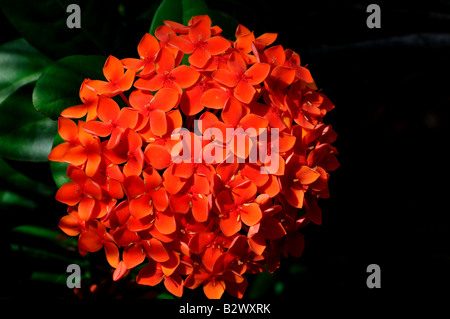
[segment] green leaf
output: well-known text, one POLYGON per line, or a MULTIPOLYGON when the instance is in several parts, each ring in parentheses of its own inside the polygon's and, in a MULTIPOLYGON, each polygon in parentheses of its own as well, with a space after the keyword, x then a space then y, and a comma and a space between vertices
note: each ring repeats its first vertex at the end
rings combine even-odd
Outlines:
POLYGON ((182 0, 183 18, 183 22, 186 26, 188 22, 193 16, 202 15, 209 15, 210 13, 208 7, 205 2, 204 0, 182 0))
POLYGON ((1 70, 0 75, 0 104, 12 93, 25 84, 36 81, 46 67, 52 63, 52 61, 35 49, 24 39, 18 39, 5 43, 0 46, 0 66, 1 70))
POLYGON ((36 202, 9 190, 0 190, 0 207, 2 208, 2 212, 5 209, 14 207, 16 211, 18 207, 32 210, 33 209, 34 209, 38 206, 36 202))
POLYGON ((61 232, 55 230, 33 225, 22 225, 14 228, 12 230, 13 233, 18 233, 22 235, 27 235, 51 241, 60 242, 59 238, 61 237, 61 232))
POLYGON ((276 282, 276 274, 273 274, 269 273, 266 269, 266 271, 256 275, 256 277, 252 285, 252 286, 249 287, 248 296, 251 299, 255 299, 260 298, 266 294, 272 289, 273 289, 276 282))
POLYGON ((27 194, 35 194, 39 196, 49 197, 54 195, 55 191, 53 187, 49 187, 49 186, 45 184, 34 180, 30 178, 16 170, 7 163, 4 159, 0 157, 0 170, 2 173, 0 177, 0 181, 1 185, 9 190, 17 192, 24 195, 27 194))
POLYGON ((36 84, 33 94, 33 103, 36 109, 54 120, 56 120, 64 109, 81 103, 79 96, 79 91, 83 80, 87 78, 94 79, 105 80, 102 71, 106 58, 102 56, 91 56, 77 55, 67 57, 59 60, 46 69, 36 84))
POLYGON ((67 278, 68 274, 66 273, 54 273, 42 271, 34 271, 31 276, 31 280, 38 281, 47 282, 59 285, 66 285, 67 278))
POLYGON ((182 23, 183 21, 183 8, 181 0, 163 0, 160 5, 157 9, 153 17, 150 28, 149 33, 154 35, 155 29, 164 24, 164 20, 168 20, 177 22, 182 23))
POLYGON ((80 16, 81 28, 68 28, 67 20, 72 21, 74 11, 67 12, 67 7, 75 1, 69 0, 42 0, 38 1, 20 0, 13 1, 1 1, 0 6, 8 20, 23 37, 33 46, 48 56, 56 59, 71 55, 84 54, 107 54, 106 48, 120 48, 120 42, 122 29, 122 19, 116 4, 99 1, 77 1, 80 8, 81 18, 80 16))
POLYGON ((164 293, 160 293, 156 298, 157 299, 167 299, 172 300, 170 299, 174 299, 176 298, 172 295, 168 293, 162 292, 164 293))
POLYGON ((27 242, 31 244, 37 240, 42 240, 54 244, 67 250, 74 250, 77 245, 77 239, 74 237, 69 237, 61 232, 60 230, 51 229, 39 226, 33 225, 19 225, 11 230, 12 239, 17 238, 19 243, 23 242, 27 242))
POLYGON ((0 121, 0 156, 8 159, 21 161, 42 162, 47 161, 47 157, 51 149, 52 142, 57 131, 57 123, 36 112, 33 107, 31 99, 32 88, 31 84, 21 88, 0 104, 0 111, 2 114, 0 121))

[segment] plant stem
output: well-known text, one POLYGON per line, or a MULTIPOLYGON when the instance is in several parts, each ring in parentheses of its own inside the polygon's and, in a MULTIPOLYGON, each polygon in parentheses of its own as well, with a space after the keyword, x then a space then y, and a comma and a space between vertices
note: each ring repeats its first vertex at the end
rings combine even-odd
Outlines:
POLYGON ((120 96, 122 99, 127 105, 127 106, 131 107, 131 106, 128 99, 124 94, 123 92, 120 92, 120 96))

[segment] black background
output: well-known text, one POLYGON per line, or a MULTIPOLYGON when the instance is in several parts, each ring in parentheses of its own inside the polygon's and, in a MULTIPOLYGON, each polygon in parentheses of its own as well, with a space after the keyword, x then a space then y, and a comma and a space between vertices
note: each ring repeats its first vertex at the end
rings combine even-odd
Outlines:
MULTIPOLYGON (((300 53, 303 65, 307 64, 317 84, 337 107, 323 119, 338 132, 337 146, 341 167, 331 174, 330 185, 331 198, 319 202, 323 212, 322 226, 310 225, 305 230, 306 247, 301 259, 283 260, 276 278, 284 282, 283 297, 306 298, 311 295, 356 296, 370 299, 375 296, 426 296, 432 294, 448 295, 450 280, 450 223, 448 203, 448 124, 450 95, 449 64, 450 42, 450 1, 436 0, 418 2, 408 1, 260 1, 206 1, 211 8, 226 11, 258 35, 267 32, 279 33, 276 43, 300 53), (369 29, 366 24, 367 5, 372 2, 381 6, 381 29, 369 29), (366 287, 367 266, 373 263, 381 266, 381 289, 370 289, 366 287), (299 272, 292 271, 294 264, 301 264, 299 272)), ((123 43, 134 43, 119 52, 113 52, 121 58, 136 56, 135 49, 142 34, 147 31, 150 23, 139 20, 129 24, 129 38, 123 43)), ((20 36, 1 16, 3 42, 20 36)), ((274 291, 268 290, 263 297, 278 298, 274 291)), ((59 216, 52 216, 47 219, 57 223, 59 216)), ((197 294, 187 293, 186 298, 197 298, 197 294)), ((135 12, 140 11, 136 2, 135 12)))

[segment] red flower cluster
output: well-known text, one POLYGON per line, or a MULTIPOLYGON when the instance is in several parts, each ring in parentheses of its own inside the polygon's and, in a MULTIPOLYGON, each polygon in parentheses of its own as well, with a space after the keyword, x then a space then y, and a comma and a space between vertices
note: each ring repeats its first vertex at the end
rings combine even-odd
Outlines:
POLYGON ((60 114, 58 132, 65 142, 55 147, 49 155, 49 160, 69 163, 67 174, 71 181, 60 188, 55 196, 57 200, 68 205, 68 214, 61 219, 59 226, 69 236, 79 236, 78 247, 82 255, 104 249, 109 264, 115 269, 113 278, 118 281, 128 270, 146 262, 136 277, 139 284, 154 286, 163 281, 168 291, 181 297, 184 287, 192 289, 202 285, 207 298, 220 298, 225 291, 241 299, 247 286, 246 273, 274 272, 280 266, 280 256, 300 256, 305 245, 300 229, 310 222, 321 224, 321 211, 318 204, 318 197, 327 198, 329 172, 337 169, 336 150, 331 144, 336 138, 336 133, 321 120, 334 106, 317 88, 308 69, 301 66, 299 54, 280 45, 270 46, 278 36, 269 32, 258 37, 241 24, 237 29, 235 42, 220 36, 221 28, 212 25, 209 16, 195 16, 186 25, 168 21, 157 29, 154 36, 146 33, 138 45, 139 59, 107 57, 103 70, 106 81, 86 79, 80 89, 81 105, 69 107, 60 114), (202 120, 201 132, 213 127, 225 132, 230 128, 278 130, 278 140, 269 142, 268 152, 276 141, 279 166, 276 170, 264 173, 263 168, 270 164, 262 159, 250 162, 249 155, 253 140, 251 134, 243 133, 245 144, 227 151, 226 145, 235 137, 200 139, 194 132, 194 119, 202 120), (186 152, 177 148, 178 142, 171 133, 182 126, 190 131, 193 143, 200 143, 202 150, 214 144, 217 150, 224 149, 223 161, 210 163, 203 160, 175 162, 172 154, 186 152))

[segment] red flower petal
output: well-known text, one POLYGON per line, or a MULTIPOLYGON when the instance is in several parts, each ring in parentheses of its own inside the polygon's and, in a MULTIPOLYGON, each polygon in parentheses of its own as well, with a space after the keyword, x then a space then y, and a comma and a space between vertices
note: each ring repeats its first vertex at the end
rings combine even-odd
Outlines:
POLYGON ((210 60, 211 56, 210 52, 205 49, 206 48, 201 47, 197 47, 193 53, 189 56, 189 63, 194 66, 199 68, 203 68, 207 63, 210 60))
POLYGON ((225 282, 221 280, 213 279, 206 283, 203 287, 203 289, 206 296, 210 299, 220 299, 222 296, 225 290, 225 282))
POLYGON ((135 78, 135 70, 129 69, 125 72, 125 73, 123 77, 117 82, 117 84, 120 88, 121 91, 126 91, 130 89, 133 84, 133 82, 135 78))
POLYGON ((137 283, 142 285, 155 286, 160 283, 163 279, 163 274, 160 268, 157 268, 157 264, 154 262, 150 262, 149 264, 144 266, 137 275, 136 280, 137 283))
POLYGON ((128 246, 124 249, 123 254, 123 261, 128 269, 131 269, 137 266, 142 263, 145 259, 145 254, 144 254, 141 246, 139 245, 133 244, 135 245, 128 246))
POLYGON ((249 83, 253 85, 257 85, 263 82, 269 74, 270 70, 270 66, 269 64, 261 63, 256 63, 250 67, 244 74, 246 79, 249 83))
POLYGON ((144 247, 147 251, 147 252, 152 259, 158 262, 163 262, 168 261, 170 257, 169 254, 163 244, 158 240, 154 238, 151 238, 151 239, 147 241, 148 246, 144 245, 144 247))
POLYGON ((78 205, 78 209, 79 215, 81 219, 86 221, 89 220, 94 209, 94 207, 96 203, 95 199, 84 196, 80 201, 78 205))
POLYGON ((143 176, 145 181, 146 188, 149 189, 154 189, 161 185, 162 181, 162 179, 157 170, 151 167, 147 167, 143 172, 143 176))
POLYGON ((314 223, 318 225, 320 225, 322 220, 322 212, 318 204, 317 199, 318 198, 311 199, 311 197, 308 197, 305 204, 305 210, 306 208, 308 218, 314 223))
POLYGON ((296 74, 294 69, 288 67, 280 66, 276 66, 272 71, 270 75, 271 79, 275 80, 280 86, 284 88, 290 85, 295 79, 296 74))
POLYGON ((164 47, 159 50, 155 60, 156 70, 157 74, 162 75, 169 73, 174 69, 175 65, 175 59, 173 55, 170 51, 170 50, 165 47, 164 47))
POLYGON ((91 152, 93 153, 89 153, 87 157, 86 170, 86 175, 90 177, 94 176, 98 169, 100 165, 102 157, 97 153, 91 152))
POLYGON ((245 176, 251 180, 257 187, 262 186, 267 183, 269 179, 269 175, 267 174, 262 174, 260 170, 260 166, 255 164, 245 164, 243 168, 241 170, 241 175, 245 176))
POLYGON ((234 97, 235 97, 240 101, 245 104, 247 104, 251 102, 256 92, 256 90, 249 82, 242 80, 240 81, 239 81, 234 90, 234 97))
POLYGON ((115 57, 111 55, 107 58, 107 59, 103 68, 103 72, 105 76, 106 79, 110 82, 115 82, 117 81, 123 76, 124 72, 124 68, 120 60, 115 57))
POLYGON ((124 190, 128 198, 132 199, 137 197, 137 196, 141 195, 145 192, 146 188, 143 180, 137 176, 127 176, 123 183, 124 189, 124 190))
POLYGON ((153 204, 157 210, 161 211, 165 211, 167 209, 168 205, 168 197, 166 191, 163 187, 160 187, 156 189, 151 191, 150 190, 151 199, 152 197, 153 204))
POLYGON ((265 33, 255 39, 256 44, 258 48, 263 48, 275 42, 277 35, 276 33, 265 33))
POLYGON ((219 69, 215 71, 214 71, 212 75, 213 79, 222 84, 226 86, 231 88, 235 87, 238 83, 239 81, 239 77, 234 73, 226 69, 219 69))
POLYGON ((265 61, 266 62, 275 66, 279 66, 284 64, 286 60, 286 56, 285 51, 281 45, 277 45, 266 49, 263 53, 265 61))
POLYGON ((156 55, 160 48, 159 42, 158 41, 154 36, 147 33, 146 33, 140 41, 137 48, 138 53, 141 58, 152 57, 156 55))
POLYGON ((70 236, 77 236, 80 232, 80 227, 77 220, 74 216, 70 215, 65 215, 67 216, 63 216, 58 224, 58 227, 65 233, 70 236))
POLYGON ((170 153, 167 149, 167 148, 161 145, 151 144, 149 144, 146 148, 144 153, 146 161, 152 166, 156 169, 159 170, 167 168, 171 163, 172 162, 172 158, 170 153))
POLYGON ((78 185, 74 183, 70 182, 61 186, 58 190, 55 197, 56 199, 57 200, 70 206, 76 205, 81 199, 82 195, 81 191, 78 185))
POLYGON ((88 108, 85 104, 81 104, 83 105, 78 105, 72 106, 68 108, 61 112, 61 116, 63 117, 70 118, 80 118, 87 114, 88 108))
POLYGON ((200 75, 200 73, 186 65, 181 65, 175 69, 171 72, 171 74, 175 81, 180 87, 184 89, 193 86, 197 81, 200 75))
POLYGON ((64 140, 69 142, 74 141, 77 136, 78 132, 78 127, 76 123, 69 119, 64 118, 60 117, 59 119, 58 117, 58 132, 61 137, 64 140))
POLYGON ((178 297, 182 297, 183 291, 183 280, 181 276, 177 273, 176 273, 169 277, 166 277, 164 281, 164 285, 169 292, 178 297))
POLYGON ((202 88, 197 85, 196 85, 190 89, 184 91, 181 97, 180 103, 180 107, 184 114, 189 116, 197 114, 203 110, 204 106, 201 102, 201 98, 204 92, 202 88))
POLYGON ((111 122, 115 122, 119 114, 120 110, 119 106, 113 99, 109 98, 103 98, 103 97, 99 99, 97 113, 99 118, 105 123, 110 124, 111 122))
POLYGON ((320 175, 320 173, 316 171, 305 165, 298 170, 295 174, 297 178, 302 185, 308 185, 312 183, 318 179, 320 175))
POLYGON ((239 214, 238 210, 232 210, 225 216, 220 219, 220 228, 225 236, 230 237, 228 236, 232 236, 238 232, 241 228, 240 214, 239 214))
POLYGON ((64 156, 71 146, 68 142, 64 142, 64 143, 58 145, 54 147, 51 151, 48 156, 48 160, 52 161, 63 162, 64 162, 64 156))
POLYGON ((134 109, 128 108, 122 108, 119 113, 116 120, 116 125, 121 128, 127 128, 134 129, 137 123, 138 119, 138 111, 137 113, 134 109))
POLYGON ((170 45, 175 47, 181 51, 186 54, 191 54, 195 49, 195 45, 189 40, 183 37, 177 36, 179 37, 174 37, 170 38, 169 43, 170 41, 170 45))
POLYGON ((79 247, 89 252, 95 252, 100 250, 103 246, 103 244, 99 236, 95 233, 89 230, 82 230, 82 231, 79 237, 78 242, 79 247))
POLYGON ((164 79, 165 81, 164 75, 155 74, 145 79, 143 78, 139 78, 134 84, 135 87, 139 89, 147 90, 152 91, 156 91, 160 89, 164 84, 164 79))
POLYGON ((169 111, 177 105, 179 100, 179 95, 177 91, 169 88, 161 88, 154 96, 151 101, 151 107, 162 111, 167 112, 169 111))
POLYGON ((210 28, 211 24, 208 25, 208 23, 204 21, 200 20, 193 26, 189 29, 189 31, 188 35, 191 42, 195 43, 199 42, 203 42, 211 37, 211 32, 210 28))
POLYGON ((222 190, 216 197, 215 202, 220 214, 223 215, 227 214, 230 210, 234 209, 236 205, 229 191, 225 190, 222 190))
POLYGON ((126 69, 132 69, 138 72, 142 69, 143 69, 146 64, 145 60, 141 59, 131 58, 125 58, 120 60, 126 69))
POLYGON ((280 191, 281 189, 279 181, 277 177, 273 175, 268 175, 268 179, 266 183, 258 188, 259 192, 262 193, 267 194, 271 198, 275 197, 280 191))
POLYGON ((296 183, 289 188, 286 189, 285 194, 286 199, 290 205, 291 205, 297 208, 301 208, 303 207, 304 193, 303 189, 299 186, 296 183))
POLYGON ((176 213, 183 213, 183 214, 188 212, 190 207, 190 202, 191 200, 189 196, 185 194, 174 194, 169 196, 169 205, 171 210, 176 213))
POLYGON ((172 172, 172 167, 171 167, 167 169, 166 169, 163 174, 164 182, 164 186, 168 193, 173 194, 175 194, 179 192, 185 184, 186 183, 186 179, 175 176, 172 172))
POLYGON ((261 221, 260 231, 259 232, 263 237, 268 239, 273 240, 281 238, 287 234, 286 230, 285 229, 282 225, 280 221, 273 217, 264 217, 261 221))
POLYGON ((214 36, 216 37, 209 38, 204 45, 205 49, 212 55, 216 55, 220 54, 224 52, 229 48, 230 48, 230 42, 226 39, 222 37, 218 36, 214 36))
POLYGON ((119 261, 119 250, 115 244, 110 242, 106 242, 104 245, 105 253, 108 263, 114 268, 118 267, 119 261))
POLYGON ((197 194, 209 194, 210 192, 210 186, 208 178, 205 176, 201 176, 197 174, 194 174, 194 179, 193 184, 191 188, 191 192, 197 194))
POLYGON ((167 211, 165 212, 158 212, 156 213, 155 226, 160 233, 164 234, 169 234, 173 233, 176 229, 176 221, 173 213, 167 211))
POLYGON ((259 234, 255 234, 255 235, 248 239, 248 244, 254 253, 261 256, 266 248, 266 243, 264 237, 259 234))
POLYGON ((151 203, 151 199, 149 195, 146 194, 134 199, 131 199, 129 204, 130 206, 130 212, 133 217, 137 219, 141 219, 149 215, 154 214, 153 209, 153 207, 151 203))
POLYGON ((154 216, 151 214, 139 219, 137 219, 132 216, 129 217, 126 223, 127 224, 127 228, 129 231, 136 232, 146 230, 153 226, 154 222, 154 216))
POLYGON ((248 203, 240 207, 241 216, 242 222, 248 226, 252 226, 259 222, 260 221, 262 217, 262 213, 258 204, 254 203, 248 203))
POLYGON ((244 110, 241 104, 238 100, 237 100, 233 98, 229 99, 224 108, 221 115, 222 119, 225 123, 230 125, 233 126, 237 126, 242 118, 245 114, 244 110))
POLYGON ((191 238, 189 242, 189 247, 191 251, 195 254, 201 254, 205 249, 208 246, 213 242, 216 236, 214 233, 206 232, 201 232, 194 234, 191 238))
POLYGON ((243 58, 240 54, 236 52, 232 52, 228 60, 227 65, 231 72, 237 75, 243 75, 244 73, 247 69, 247 65, 243 58))
POLYGON ((111 134, 111 132, 112 128, 110 124, 102 123, 104 122, 94 121, 88 121, 83 127, 84 130, 89 133, 97 136, 104 137, 105 137, 111 134))
MULTIPOLYGON (((142 158, 137 159, 136 157, 130 157, 126 163, 123 168, 123 172, 125 176, 140 175, 142 171, 144 159, 143 161, 143 156, 142 154, 142 158)), ((141 150, 138 151, 142 152, 141 150)))
POLYGON ((299 258, 302 254, 303 250, 305 246, 305 242, 304 238, 302 234, 298 232, 294 232, 289 234, 286 239, 287 243, 287 251, 291 256, 299 258))
POLYGON ((167 125, 166 114, 165 112, 161 110, 156 109, 149 112, 149 118, 150 128, 153 134, 160 136, 165 135, 167 131, 167 125))
POLYGON ((127 271, 127 268, 124 262, 122 261, 120 261, 118 265, 113 274, 113 280, 116 281, 117 281, 123 277, 127 271))
POLYGON ((197 222, 201 223, 207 221, 209 214, 209 203, 208 198, 204 195, 196 195, 192 197, 192 212, 193 216, 197 222))
POLYGON ((184 178, 188 178, 192 176, 194 172, 196 165, 195 163, 186 163, 183 162, 179 163, 174 163, 172 169, 172 173, 176 176, 184 178))
POLYGON ((231 95, 229 91, 227 91, 220 89, 213 88, 203 93, 200 100, 200 103, 205 106, 211 108, 216 109, 220 109, 224 108, 226 103, 231 95))

